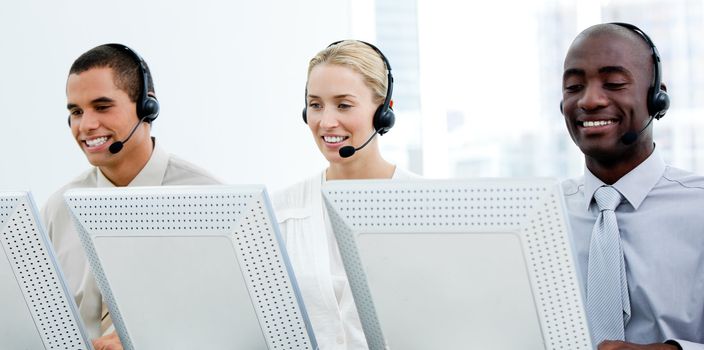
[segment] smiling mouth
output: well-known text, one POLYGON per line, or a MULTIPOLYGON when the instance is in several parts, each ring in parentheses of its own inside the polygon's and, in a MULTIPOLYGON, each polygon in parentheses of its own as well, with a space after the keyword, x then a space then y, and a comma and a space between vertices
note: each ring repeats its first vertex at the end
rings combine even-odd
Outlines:
POLYGON ((348 136, 323 136, 322 138, 326 144, 327 143, 334 144, 342 142, 348 139, 350 137, 348 136))
POLYGON ((586 128, 598 127, 612 124, 615 122, 612 120, 599 120, 595 121, 577 121, 577 125, 586 128))
POLYGON ((97 147, 102 145, 106 143, 108 139, 108 137, 97 137, 99 138, 89 139, 84 141, 87 146, 92 148, 93 147, 97 147))

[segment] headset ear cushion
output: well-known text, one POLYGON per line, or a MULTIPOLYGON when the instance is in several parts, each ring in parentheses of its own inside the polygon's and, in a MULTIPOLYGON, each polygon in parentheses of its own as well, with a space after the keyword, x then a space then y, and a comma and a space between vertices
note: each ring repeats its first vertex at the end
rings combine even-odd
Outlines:
POLYGON ((302 117, 305 124, 307 124, 307 108, 304 107, 302 111, 302 117))
POLYGON ((386 111, 382 111, 384 105, 380 105, 377 109, 374 116, 373 125, 380 135, 384 135, 387 132, 394 126, 395 122, 395 114, 391 108, 387 109, 386 111))
POLYGON ((144 100, 142 105, 142 109, 139 114, 140 118, 147 116, 144 120, 150 123, 155 120, 158 116, 160 110, 160 106, 158 101, 153 97, 149 96, 144 100))
POLYGON ((651 115, 658 119, 662 118, 665 114, 669 108, 670 102, 669 95, 664 91, 661 90, 654 94, 650 102, 649 111, 651 115))

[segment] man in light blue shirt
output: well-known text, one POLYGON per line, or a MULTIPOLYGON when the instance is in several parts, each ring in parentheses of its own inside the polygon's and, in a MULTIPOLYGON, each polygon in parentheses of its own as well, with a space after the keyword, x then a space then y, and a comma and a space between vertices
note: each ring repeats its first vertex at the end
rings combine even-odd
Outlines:
POLYGON ((570 217, 573 242, 575 246, 578 272, 585 297, 592 337, 598 327, 611 331, 618 327, 600 324, 605 318, 589 306, 591 298, 602 302, 612 290, 603 291, 605 286, 587 282, 597 280, 595 273, 612 273, 616 280, 616 303, 624 308, 617 311, 623 339, 594 339, 600 350, 627 349, 667 349, 704 350, 704 178, 666 165, 653 142, 651 122, 664 116, 670 102, 661 81, 658 51, 645 33, 628 24, 601 24, 585 29, 572 43, 564 62, 562 110, 569 134, 585 156, 584 177, 564 182, 563 188, 570 217), (608 261, 599 254, 599 234, 608 231, 608 225, 598 225, 609 210, 615 213, 618 231, 615 244, 619 246, 616 263, 598 266, 596 260, 608 261), (615 209, 606 209, 596 202, 594 195, 605 186, 622 199, 615 209))

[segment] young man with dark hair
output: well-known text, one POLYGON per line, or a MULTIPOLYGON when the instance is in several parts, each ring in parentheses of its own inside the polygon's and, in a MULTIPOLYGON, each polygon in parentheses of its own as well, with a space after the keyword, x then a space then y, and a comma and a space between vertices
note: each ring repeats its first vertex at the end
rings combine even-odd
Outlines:
POLYGON ((580 33, 570 47, 564 62, 562 110, 569 134, 585 156, 584 177, 563 183, 577 257, 577 267, 585 297, 587 315, 594 344, 601 350, 630 349, 670 350, 683 349, 704 349, 704 215, 700 214, 704 206, 704 178, 666 165, 653 141, 653 119, 661 119, 669 105, 669 98, 660 79, 660 65, 657 50, 648 36, 634 25, 609 23, 593 26, 580 33))
POLYGON ((151 123, 158 117, 159 107, 155 97, 153 83, 148 66, 133 50, 120 44, 106 44, 92 49, 80 56, 71 67, 66 86, 70 130, 77 143, 93 167, 63 187, 50 197, 42 212, 46 228, 51 239, 68 284, 74 294, 82 318, 93 341, 96 350, 122 348, 112 328, 112 323, 86 259, 80 240, 63 197, 65 191, 72 188, 129 186, 194 185, 218 184, 220 182, 205 171, 168 153, 160 147, 151 135, 151 123))

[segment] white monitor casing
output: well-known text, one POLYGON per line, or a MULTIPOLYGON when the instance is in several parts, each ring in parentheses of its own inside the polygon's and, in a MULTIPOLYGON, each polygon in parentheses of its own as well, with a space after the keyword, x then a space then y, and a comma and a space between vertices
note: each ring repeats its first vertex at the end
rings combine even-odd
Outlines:
POLYGON ((36 207, 29 192, 0 192, 0 298, 0 349, 93 349, 79 317, 72 295, 67 287, 52 247, 40 221, 36 207))
POLYGON ((549 179, 419 180, 328 181, 323 188, 325 201, 368 344, 372 350, 393 349, 478 349, 513 350, 517 349, 572 350, 592 349, 568 231, 568 223, 559 181, 549 179))
POLYGON ((80 189, 67 192, 65 198, 74 218, 93 272, 111 313, 112 320, 126 350, 137 349, 316 349, 316 344, 278 229, 265 188, 261 186, 204 186, 142 187, 111 189, 80 189))

